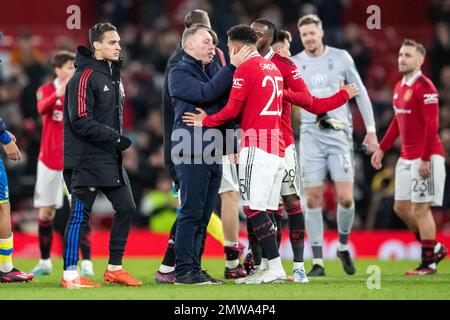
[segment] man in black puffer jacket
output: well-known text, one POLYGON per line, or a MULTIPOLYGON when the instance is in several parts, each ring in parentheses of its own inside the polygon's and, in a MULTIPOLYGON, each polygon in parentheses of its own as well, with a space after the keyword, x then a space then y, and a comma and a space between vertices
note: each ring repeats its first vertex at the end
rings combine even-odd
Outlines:
POLYGON ((131 145, 131 141, 122 134, 124 92, 120 77, 120 68, 122 61, 120 55, 120 38, 114 26, 108 23, 98 23, 89 30, 89 39, 92 51, 84 47, 78 47, 75 63, 76 71, 69 83, 66 91, 64 111, 64 178, 72 197, 71 213, 66 228, 64 240, 64 274, 60 284, 66 288, 96 287, 100 285, 78 275, 77 269, 80 228, 87 228, 91 212, 98 190, 102 191, 111 202, 116 212, 111 231, 109 247, 110 252, 108 266, 104 274, 104 281, 140 287, 141 283, 122 269, 122 259, 130 228, 132 214, 136 207, 133 198, 128 177, 122 166, 122 152, 131 145))

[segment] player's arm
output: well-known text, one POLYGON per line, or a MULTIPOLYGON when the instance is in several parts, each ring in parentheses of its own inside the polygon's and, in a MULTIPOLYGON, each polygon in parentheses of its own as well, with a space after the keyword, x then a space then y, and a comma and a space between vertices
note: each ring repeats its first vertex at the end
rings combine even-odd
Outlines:
POLYGON ((343 59, 346 66, 345 73, 345 79, 347 83, 355 83, 359 89, 359 93, 356 98, 357 105, 363 119, 367 132, 371 132, 375 133, 375 123, 372 105, 368 95, 368 93, 363 83, 352 58, 345 50, 344 52, 343 59))
POLYGON ((203 82, 194 76, 190 71, 177 68, 172 69, 169 74, 169 88, 170 96, 175 97, 181 100, 194 104, 194 105, 211 103, 226 93, 230 89, 232 82, 234 72, 236 68, 230 64, 222 68, 209 82, 203 82))
POLYGON ((86 69, 82 77, 81 73, 74 76, 69 84, 69 91, 67 89, 65 103, 68 110, 70 124, 75 133, 81 136, 89 142, 93 142, 110 143, 114 145, 121 142, 117 140, 122 136, 112 128, 95 120, 93 113, 95 108, 94 103, 94 90, 96 83, 92 76, 92 71, 86 69))
POLYGON ((299 70, 293 65, 289 67, 289 72, 284 80, 287 86, 291 90, 283 90, 284 98, 289 102, 304 108, 305 110, 314 114, 321 114, 338 108, 344 104, 358 93, 357 86, 350 84, 342 87, 340 91, 329 97, 323 98, 319 98, 312 95, 303 79, 301 78, 299 70))
POLYGON ((37 100, 37 106, 38 112, 41 116, 42 115, 48 114, 52 112, 55 104, 58 97, 57 95, 57 91, 54 91, 54 92, 50 94, 46 94, 42 87, 39 87, 36 94, 37 100))
POLYGON ((419 168, 419 172, 421 176, 425 177, 430 175, 430 167, 429 163, 432 153, 433 144, 432 142, 438 134, 439 122, 439 115, 438 94, 435 88, 430 87, 424 89, 420 96, 421 102, 420 100, 423 119, 424 117, 425 131, 423 149, 421 153, 421 158, 422 162, 419 168))
POLYGON ((383 158, 385 153, 392 147, 399 135, 399 129, 397 119, 395 115, 389 126, 381 142, 380 143, 380 147, 372 154, 371 161, 372 166, 377 170, 381 169, 382 165, 381 162, 383 158))
POLYGON ((379 148, 378 141, 376 134, 376 129, 372 105, 368 95, 368 93, 363 83, 352 58, 348 52, 344 51, 343 54, 344 65, 346 66, 345 73, 345 79, 347 83, 355 83, 359 89, 359 93, 356 97, 356 102, 360 113, 363 119, 365 125, 366 131, 366 135, 362 143, 368 145, 369 149, 369 152, 374 152, 379 148))
POLYGON ((217 113, 209 116, 201 109, 197 108, 200 114, 196 114, 187 112, 183 115, 183 121, 190 126, 197 126, 214 127, 219 126, 238 116, 242 108, 247 97, 248 92, 252 86, 254 81, 253 80, 252 73, 247 69, 239 68, 236 72, 233 81, 233 85, 227 105, 217 113))
POLYGON ((6 130, 6 127, 2 119, 0 117, 0 140, 2 144, 9 160, 20 160, 21 156, 20 150, 18 148, 15 142, 16 141, 15 137, 6 130))
POLYGON ((227 104, 222 110, 217 113, 213 115, 208 116, 204 110, 200 108, 195 108, 200 113, 196 114, 188 112, 184 113, 183 117, 183 121, 189 126, 217 127, 226 123, 232 119, 236 118, 240 112, 244 104, 244 101, 240 101, 230 97, 230 98, 227 104))

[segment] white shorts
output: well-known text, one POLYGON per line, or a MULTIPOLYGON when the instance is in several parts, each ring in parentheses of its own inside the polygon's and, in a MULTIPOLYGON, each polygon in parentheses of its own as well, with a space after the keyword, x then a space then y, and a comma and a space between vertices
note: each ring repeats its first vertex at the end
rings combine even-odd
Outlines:
POLYGON ((420 159, 409 160, 401 158, 397 162, 395 174, 395 200, 408 200, 414 203, 431 203, 431 206, 441 206, 443 202, 444 190, 446 174, 445 165, 445 158, 439 155, 432 155, 430 160, 431 174, 428 178, 422 178, 419 173, 420 159))
POLYGON ((228 156, 223 156, 222 159, 222 163, 223 171, 221 184, 218 193, 221 194, 225 192, 233 191, 234 192, 239 192, 239 187, 237 171, 236 164, 230 162, 228 156))
POLYGON ((294 144, 292 144, 286 148, 284 161, 285 165, 281 189, 281 196, 285 196, 293 194, 299 195, 299 188, 298 169, 297 154, 296 149, 294 144))
POLYGON ((300 137, 300 170, 302 183, 304 187, 314 187, 323 185, 328 170, 333 181, 348 181, 353 182, 354 178, 353 141, 351 133, 344 130, 337 131, 331 130, 322 130, 315 128, 302 129, 300 137))
POLYGON ((248 206, 253 210, 277 210, 278 208, 281 186, 285 167, 284 158, 266 152, 261 149, 254 147, 246 147, 241 149, 240 154, 239 176, 240 190, 244 206, 248 206))
POLYGON ((57 210, 63 206, 64 186, 65 187, 62 170, 53 170, 48 168, 45 164, 38 160, 37 167, 37 175, 34 196, 34 207, 37 208, 41 207, 54 206, 57 210))

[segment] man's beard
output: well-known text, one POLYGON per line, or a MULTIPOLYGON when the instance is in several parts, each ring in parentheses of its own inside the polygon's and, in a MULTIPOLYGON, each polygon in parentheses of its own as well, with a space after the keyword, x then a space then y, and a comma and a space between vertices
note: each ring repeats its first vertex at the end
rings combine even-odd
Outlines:
POLYGON ((406 75, 411 74, 414 70, 414 68, 412 67, 409 68, 401 70, 399 67, 399 69, 400 73, 404 75, 406 75))

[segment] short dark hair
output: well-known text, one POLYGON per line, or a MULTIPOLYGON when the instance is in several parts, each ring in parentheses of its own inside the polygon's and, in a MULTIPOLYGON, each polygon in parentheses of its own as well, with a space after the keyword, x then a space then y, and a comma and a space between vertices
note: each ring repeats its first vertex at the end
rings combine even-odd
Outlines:
POLYGON ((52 56, 51 61, 51 66, 53 70, 56 68, 60 68, 68 61, 73 61, 75 58, 75 54, 72 52, 64 50, 62 50, 57 52, 52 56))
POLYGON ((278 30, 277 33, 277 38, 274 42, 274 44, 279 42, 282 43, 286 40, 290 43, 292 42, 292 36, 290 32, 286 30, 278 30))
POLYGON ((230 28, 227 33, 228 38, 232 41, 241 42, 247 44, 256 44, 257 40, 257 36, 255 31, 249 26, 248 25, 240 24, 241 25, 236 25, 230 28))
POLYGON ((185 15, 184 22, 184 24, 186 29, 191 27, 193 24, 200 23, 206 25, 210 24, 208 13, 206 11, 199 9, 195 9, 190 11, 185 15))
POLYGON ((424 46, 420 43, 414 40, 410 39, 404 39, 402 46, 411 46, 415 47, 417 52, 419 52, 424 58, 426 55, 426 50, 424 46))
POLYGON ((253 23, 258 23, 267 26, 269 31, 272 35, 272 39, 273 39, 271 44, 273 44, 276 40, 277 42, 277 29, 274 23, 270 20, 266 18, 258 18, 260 19, 256 19, 253 23))
POLYGON ((100 42, 103 40, 103 36, 105 32, 110 31, 117 31, 116 27, 110 23, 105 22, 107 23, 98 23, 89 29, 89 42, 92 49, 93 47, 93 43, 96 41, 100 42))
POLYGON ((309 14, 302 17, 298 20, 298 28, 299 28, 304 25, 315 24, 317 27, 322 28, 322 22, 320 18, 315 14, 309 14))

